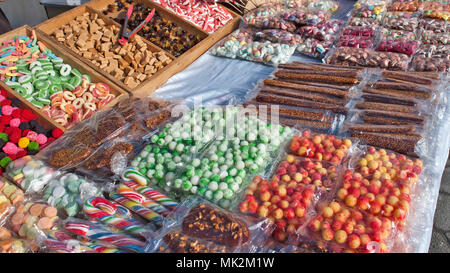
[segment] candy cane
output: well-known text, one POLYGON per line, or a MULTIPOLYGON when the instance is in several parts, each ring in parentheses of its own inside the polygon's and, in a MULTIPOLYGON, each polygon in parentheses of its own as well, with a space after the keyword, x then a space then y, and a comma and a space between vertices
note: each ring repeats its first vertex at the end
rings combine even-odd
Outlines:
POLYGON ((145 186, 138 185, 137 183, 130 181, 124 181, 125 184, 131 188, 141 193, 147 197, 159 203, 164 206, 168 209, 171 210, 175 210, 179 205, 177 202, 165 195, 159 191, 149 187, 145 186))
MULTIPOLYGON (((104 242, 112 245, 122 249, 134 252, 144 252, 144 248, 145 244, 141 241, 131 237, 124 234, 120 234, 109 231, 107 228, 95 223, 79 221, 75 220, 69 220, 65 225, 65 229, 73 233, 81 236, 90 240, 104 242)), ((101 248, 96 246, 95 249, 100 250, 101 248)))
POLYGON ((84 205, 84 209, 85 213, 91 217, 96 218, 105 224, 114 226, 118 228, 123 231, 128 232, 135 235, 142 236, 147 230, 142 224, 135 220, 130 218, 121 218, 114 215, 116 213, 117 207, 116 205, 105 199, 100 197, 92 197, 86 201, 84 205))
POLYGON ((132 201, 142 204, 143 206, 152 210, 164 216, 167 216, 171 212, 165 208, 165 207, 142 195, 137 192, 129 187, 124 185, 119 185, 117 188, 117 192, 121 195, 132 201))
POLYGON ((141 216, 145 219, 149 221, 153 221, 159 223, 161 223, 163 219, 162 216, 152 210, 149 209, 145 207, 141 204, 133 201, 121 195, 116 192, 110 192, 109 197, 115 201, 131 210, 141 216))

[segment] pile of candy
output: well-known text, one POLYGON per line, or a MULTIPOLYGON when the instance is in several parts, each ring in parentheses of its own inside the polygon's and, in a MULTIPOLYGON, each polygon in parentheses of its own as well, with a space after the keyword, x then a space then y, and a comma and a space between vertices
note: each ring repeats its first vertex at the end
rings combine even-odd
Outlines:
POLYGON ((65 64, 62 58, 56 56, 41 42, 37 40, 36 34, 33 32, 31 37, 25 36, 15 37, 9 41, 3 41, 1 49, 3 62, 8 64, 4 67, 0 68, 1 80, 20 95, 32 103, 35 107, 39 108, 47 115, 60 125, 65 127, 69 127, 89 117, 97 110, 102 108, 114 99, 115 95, 110 92, 110 87, 103 83, 91 83, 89 75, 83 75, 76 69, 72 68, 69 64, 65 64))
POLYGON ((28 154, 33 155, 38 153, 38 152, 63 134, 62 130, 58 128, 52 129, 48 129, 37 121, 37 116, 30 110, 26 108, 22 108, 20 100, 14 99, 8 99, 9 96, 6 90, 1 89, 0 92, 0 146, 1 150, 0 157, 0 174, 7 167, 10 162, 20 158, 28 154))
POLYGON ((323 57, 331 47, 336 37, 343 22, 337 19, 329 20, 331 13, 335 11, 335 5, 330 6, 327 4, 338 4, 333 1, 328 1, 320 8, 321 2, 312 1, 305 7, 297 8, 297 4, 287 3, 274 3, 270 2, 256 9, 251 11, 244 16, 243 21, 247 26, 236 31, 224 39, 210 52, 214 55, 231 58, 238 58, 270 65, 275 65, 287 62, 295 50, 299 53, 312 57, 317 58, 323 57))
POLYGON ((195 0, 191 1, 187 1, 173 0, 169 1, 161 0, 153 0, 154 2, 171 11, 178 15, 180 17, 192 23, 200 28, 206 32, 211 33, 215 32, 217 30, 234 18, 231 13, 221 6, 215 3, 211 4, 204 1, 195 0))

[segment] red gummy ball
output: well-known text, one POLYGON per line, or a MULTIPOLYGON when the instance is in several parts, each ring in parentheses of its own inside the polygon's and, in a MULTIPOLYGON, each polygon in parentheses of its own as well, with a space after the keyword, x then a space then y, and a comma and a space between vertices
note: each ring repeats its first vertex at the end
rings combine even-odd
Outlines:
POLYGON ((13 110, 11 114, 12 117, 15 118, 20 118, 21 116, 21 111, 22 113, 21 109, 18 108, 18 109, 13 110))
POLYGON ((52 136, 56 139, 62 136, 64 132, 59 128, 56 128, 52 130, 52 136))
POLYGON ((2 106, 2 107, 7 105, 11 105, 11 100, 7 99, 4 100, 0 102, 0 106, 2 106))
POLYGON ((5 125, 9 125, 10 122, 12 118, 11 116, 1 116, 0 119, 0 124, 5 125))
POLYGON ((28 109, 23 109, 21 113, 21 118, 22 116, 23 121, 27 122, 33 120, 37 119, 36 118, 36 115, 32 113, 32 111, 28 109))

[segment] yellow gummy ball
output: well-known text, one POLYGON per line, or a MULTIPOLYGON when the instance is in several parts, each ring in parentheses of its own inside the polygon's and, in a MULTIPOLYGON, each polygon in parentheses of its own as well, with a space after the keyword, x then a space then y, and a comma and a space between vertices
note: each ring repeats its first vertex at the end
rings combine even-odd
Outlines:
POLYGON ((18 143, 19 148, 25 149, 26 148, 27 148, 30 142, 30 141, 27 137, 24 137, 20 138, 20 139, 18 143))

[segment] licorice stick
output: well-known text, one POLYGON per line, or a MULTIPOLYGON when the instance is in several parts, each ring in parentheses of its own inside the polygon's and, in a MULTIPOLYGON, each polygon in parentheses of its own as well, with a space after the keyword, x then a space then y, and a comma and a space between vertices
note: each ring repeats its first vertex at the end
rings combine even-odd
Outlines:
POLYGON ((275 87, 273 86, 262 86, 260 91, 263 92, 274 93, 272 94, 278 95, 308 100, 330 104, 339 105, 343 106, 344 104, 344 100, 335 98, 324 95, 318 94, 313 94, 293 89, 275 87))
POLYGON ((356 79, 358 75, 358 72, 354 71, 343 71, 331 70, 333 71, 325 70, 304 70, 284 69, 280 69, 282 70, 277 70, 277 72, 282 73, 306 74, 317 75, 334 76, 343 77, 354 78, 356 79))
POLYGON ((422 124, 424 123, 426 119, 425 117, 414 114, 408 113, 402 113, 389 111, 371 110, 363 110, 364 115, 372 116, 394 118, 416 122, 422 124))
POLYGON ((394 118, 379 117, 375 116, 371 116, 365 115, 363 113, 362 118, 364 122, 365 123, 383 125, 417 125, 417 123, 411 121, 405 120, 401 120, 394 118))
POLYGON ((398 136, 393 135, 389 135, 378 133, 367 133, 369 132, 362 133, 358 132, 354 132, 350 135, 353 137, 357 137, 369 145, 375 146, 392 150, 403 154, 412 155, 416 156, 415 152, 414 152, 417 141, 403 138, 398 136))
POLYGON ((421 92, 428 93, 434 91, 433 89, 426 88, 426 87, 415 84, 407 83, 403 83, 384 81, 378 81, 376 82, 368 82, 367 85, 377 89, 386 89, 403 90, 408 91, 421 92))
POLYGON ((290 82, 287 82, 276 80, 267 79, 263 81, 265 85, 268 85, 280 87, 284 87, 297 90, 309 92, 313 93, 317 93, 329 95, 341 98, 347 98, 348 94, 349 93, 341 90, 339 90, 321 87, 317 87, 313 86, 299 84, 290 82))
POLYGON ((401 80, 406 82, 429 85, 433 84, 435 82, 431 79, 420 75, 416 75, 409 73, 400 72, 392 71, 382 71, 382 76, 388 79, 394 79, 401 80))
POLYGON ((398 112, 409 113, 414 113, 415 109, 416 108, 408 106, 386 103, 373 102, 369 102, 363 101, 365 102, 359 102, 355 104, 355 107, 359 109, 380 110, 394 111, 398 112))
POLYGON ((386 96, 390 97, 390 96, 398 98, 406 98, 404 97, 411 98, 417 98, 421 99, 425 96, 426 98, 427 94, 426 96, 427 93, 422 93, 418 94, 414 92, 398 90, 375 89, 371 88, 363 88, 362 92, 364 93, 368 93, 386 96))
POLYGON ((348 124, 347 129, 351 131, 375 132, 383 133, 410 133, 415 131, 416 127, 411 125, 394 125, 396 126, 389 125, 385 125, 363 124, 356 124, 354 125, 349 125, 348 124))
POLYGON ((287 97, 269 94, 264 92, 258 94, 255 98, 256 101, 261 103, 261 102, 265 103, 274 104, 288 105, 292 106, 309 108, 314 109, 329 110, 335 113, 344 114, 348 111, 346 108, 342 106, 331 105, 326 103, 314 102, 306 100, 298 99, 287 97))
POLYGON ((324 87, 329 88, 336 89, 348 92, 349 90, 353 85, 336 85, 321 83, 305 81, 292 79, 281 79, 275 78, 286 82, 290 82, 300 84, 315 86, 320 87, 324 87))
POLYGON ((388 103, 402 105, 415 107, 417 106, 417 102, 413 99, 403 98, 387 97, 383 95, 371 94, 363 94, 361 97, 366 101, 384 103, 388 103))
POLYGON ((275 72, 275 76, 281 78, 295 79, 312 81, 328 83, 343 84, 356 84, 359 82, 358 79, 354 78, 350 78, 335 76, 318 75, 310 74, 301 74, 291 73, 275 72))

